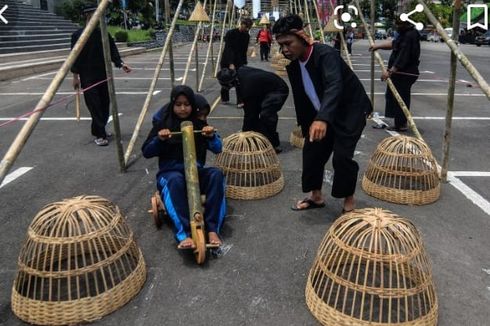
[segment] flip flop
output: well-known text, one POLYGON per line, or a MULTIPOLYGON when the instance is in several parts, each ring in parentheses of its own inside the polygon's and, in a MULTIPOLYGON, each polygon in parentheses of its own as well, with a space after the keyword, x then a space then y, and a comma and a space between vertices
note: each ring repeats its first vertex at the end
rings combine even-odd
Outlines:
POLYGON ((323 202, 324 203, 319 204, 315 202, 310 198, 305 198, 300 202, 291 207, 292 210, 295 211, 300 211, 312 209, 321 208, 325 207, 325 203, 323 202), (301 208, 298 207, 298 204, 308 204, 308 206, 301 208))

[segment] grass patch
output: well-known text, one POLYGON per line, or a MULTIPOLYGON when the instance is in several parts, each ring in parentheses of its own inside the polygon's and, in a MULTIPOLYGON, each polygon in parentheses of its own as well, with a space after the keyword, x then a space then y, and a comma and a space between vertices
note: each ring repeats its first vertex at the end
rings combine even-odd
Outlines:
POLYGON ((112 37, 115 37, 115 34, 119 31, 126 31, 128 34, 128 42, 132 42, 147 41, 152 39, 151 33, 152 34, 153 33, 153 29, 143 30, 126 30, 123 28, 116 26, 108 26, 108 30, 112 37))

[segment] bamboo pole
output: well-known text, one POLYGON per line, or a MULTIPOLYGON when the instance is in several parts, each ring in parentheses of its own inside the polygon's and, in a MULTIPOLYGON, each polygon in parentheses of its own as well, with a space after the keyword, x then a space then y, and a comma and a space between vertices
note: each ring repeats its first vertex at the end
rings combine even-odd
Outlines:
MULTIPOLYGON (((188 75, 191 63, 192 63, 192 55, 198 52, 197 47, 197 43, 199 38, 199 34, 202 27, 202 22, 198 22, 195 33, 193 42, 191 46, 185 69, 183 78, 182 79, 182 85, 185 85, 187 80, 188 75)), ((206 1, 208 0, 205 0, 203 6, 205 9, 206 5, 206 1)), ((196 64, 198 64, 198 59, 196 54, 196 64)), ((196 85, 198 82, 197 80, 196 85)))
POLYGON ((309 12, 309 7, 307 1, 308 0, 304 0, 304 14, 306 19, 308 23, 308 27, 310 34, 311 37, 314 38, 313 32, 312 28, 311 23, 309 12))
POLYGON ((233 4, 232 3, 232 8, 231 6, 232 11, 231 13, 229 25, 229 29, 231 29, 235 27, 234 24, 235 19, 236 15, 236 10, 233 4))
POLYGON ((181 122, 182 137, 184 157, 185 176, 189 211, 189 217, 193 220, 196 213, 202 214, 202 209, 198 174, 196 158, 196 152, 193 128, 192 122, 188 121, 181 122))
MULTIPOLYGON (((479 86, 490 101, 490 87, 488 84, 478 71, 469 60, 461 51, 455 41, 450 38, 442 26, 438 21, 424 2, 423 0, 418 0, 419 3, 423 5, 425 13, 431 23, 435 26, 437 31, 441 37, 457 58, 473 79, 477 82, 479 86)), ((453 33, 459 34, 459 32, 453 30, 453 33)))
MULTIPOLYGON (((342 30, 338 32, 340 36, 341 42, 341 53, 343 52, 346 60, 345 60, 352 71, 353 69, 353 67, 351 59, 348 53, 346 44, 345 39, 343 34, 343 30, 342 30)), ((332 1, 330 0, 329 3, 331 11, 334 12, 334 7, 332 1)))
MULTIPOLYGON (((169 60, 170 78, 172 87, 174 86, 175 82, 175 69, 173 53, 173 39, 172 41, 173 36, 172 36, 169 41, 169 45, 168 52, 169 60)), ((169 1, 170 0, 165 0, 165 23, 166 29, 168 28, 170 20, 170 15, 171 7, 169 1)), ((167 36, 168 38, 168 33, 167 36)))
POLYGON ((199 92, 201 91, 204 80, 209 59, 213 45, 213 38, 215 21, 214 19, 216 10, 217 2, 217 0, 214 0, 212 15, 213 19, 212 20, 210 32, 210 36, 209 43, 208 47, 202 75, 197 90, 199 92))
POLYGON ((124 152, 121 139, 121 134, 118 109, 115 89, 113 75, 112 64, 109 40, 105 18, 104 16, 100 16, 100 23, 99 21, 101 35, 104 58, 105 67, 106 73, 108 79, 107 84, 112 113, 114 130, 117 154, 120 170, 120 172, 125 172, 126 169, 124 157, 124 152))
POLYGON ((6 153, 0 163, 0 184, 1 184, 29 138, 43 114, 45 109, 48 107, 68 72, 85 45, 91 34, 96 27, 100 19, 108 5, 109 0, 102 0, 97 9, 88 23, 77 42, 60 68, 36 106, 34 110, 35 111, 25 123, 6 153))
POLYGON ((314 5, 314 9, 315 9, 317 19, 319 28, 320 29, 321 37, 322 40, 321 41, 322 44, 325 44, 325 37, 323 29, 323 25, 320 16, 318 6, 316 2, 318 0, 313 0, 314 5))
MULTIPOLYGON (((371 53, 370 72, 370 94, 371 104, 374 109, 375 105, 375 56, 374 52, 371 53)), ((366 25, 366 31, 367 33, 371 33, 371 35, 374 39, 375 31, 375 1, 377 0, 370 0, 370 6, 371 26, 371 30, 369 31, 366 25)))
POLYGON ((139 116, 134 130, 130 141, 127 148, 125 155, 125 164, 128 165, 130 155, 134 147, 136 141, 139 134, 140 129, 150 105, 153 94, 164 62, 165 55, 170 44, 170 40, 172 39, 175 28, 176 23, 184 0, 180 0, 179 2, 171 25, 163 48, 151 82, 149 90, 142 109, 139 116))
POLYGON ((227 19, 229 9, 230 1, 227 1, 225 9, 225 15, 223 21, 221 33, 220 43, 219 48, 218 55, 216 63, 215 71, 214 72, 214 76, 216 76, 220 67, 220 63, 222 54, 224 41, 226 24, 226 17, 227 19))
MULTIPOLYGON (((443 135, 443 157, 441 169, 441 178, 443 182, 447 182, 447 177, 449 161, 450 139, 451 138, 453 110, 454 106, 454 98, 457 68, 457 59, 455 54, 451 51, 450 64, 451 62, 447 104, 448 107, 445 120, 445 129, 443 135)), ((458 31, 460 26, 459 19, 461 11, 461 0, 455 0, 453 12, 453 20, 452 24, 453 30, 452 40, 456 42, 459 35, 458 31)))
MULTIPOLYGON (((416 126, 412 116, 408 108, 404 102, 390 78, 386 80, 388 86, 393 94, 393 95, 399 104, 401 108, 407 119, 410 129, 414 133, 415 137, 423 141, 424 141, 421 135, 416 126)), ((365 27, 370 45, 372 46, 374 45, 374 41, 371 35, 367 29, 367 25, 358 0, 354 0, 359 11, 359 16, 362 22, 365 27)), ((379 53, 377 51, 373 51, 378 62, 384 73, 386 70, 383 60, 379 53)))

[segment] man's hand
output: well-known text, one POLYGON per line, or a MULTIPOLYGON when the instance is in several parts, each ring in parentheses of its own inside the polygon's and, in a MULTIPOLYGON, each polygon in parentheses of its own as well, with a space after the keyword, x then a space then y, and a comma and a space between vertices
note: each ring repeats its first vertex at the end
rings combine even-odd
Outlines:
POLYGON ((383 71, 383 72, 381 76, 381 80, 383 81, 387 81, 386 80, 391 77, 391 71, 387 70, 383 71))
POLYGON ((317 120, 312 123, 309 129, 309 137, 310 142, 318 141, 324 138, 326 134, 327 130, 327 123, 324 121, 319 121, 317 120))
POLYGON ((158 134, 159 139, 164 140, 166 140, 172 137, 171 132, 169 129, 163 129, 159 131, 158 134))
POLYGON ((229 67, 229 69, 234 70, 235 70, 235 65, 234 64, 230 64, 229 67))
POLYGON ((213 126, 206 126, 202 128, 202 134, 205 138, 206 137, 210 138, 214 136, 215 130, 213 126))
POLYGON ((80 87, 80 81, 79 76, 78 74, 74 74, 73 77, 72 85, 75 90, 79 89, 80 87))
POLYGON ((123 71, 126 73, 130 73, 132 71, 131 67, 124 63, 122 66, 123 71))
POLYGON ((374 45, 373 45, 369 47, 369 51, 372 52, 379 49, 378 48, 375 43, 374 45))

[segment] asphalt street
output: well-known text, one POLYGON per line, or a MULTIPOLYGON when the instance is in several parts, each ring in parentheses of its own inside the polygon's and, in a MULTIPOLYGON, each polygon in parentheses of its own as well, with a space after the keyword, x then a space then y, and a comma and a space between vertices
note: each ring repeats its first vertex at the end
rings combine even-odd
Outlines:
MULTIPOLYGON (((71 87, 71 77, 65 80, 54 100, 60 102, 47 110, 11 170, 11 180, 0 187, 0 325, 23 325, 10 310, 11 287, 15 276, 17 257, 32 218, 45 204, 81 194, 96 194, 107 198, 119 206, 126 217, 144 254, 148 269, 147 282, 139 295, 122 308, 98 321, 94 325, 318 325, 305 304, 304 294, 306 279, 317 249, 332 222, 341 212, 342 202, 330 196, 331 181, 326 177, 324 186, 327 205, 324 209, 293 213, 290 207, 305 195, 301 193, 301 151, 288 144, 289 135, 296 123, 291 94, 280 114, 279 131, 284 151, 279 156, 285 179, 284 191, 271 198, 252 201, 228 200, 228 213, 223 231, 224 244, 222 257, 209 259, 204 266, 197 266, 192 255, 177 250, 170 228, 156 229, 148 213, 150 196, 155 190, 156 159, 146 160, 140 156, 140 147, 151 127, 151 114, 169 100, 170 82, 167 62, 132 157, 134 161, 126 173, 120 173, 114 143, 104 148, 96 146, 90 133, 89 113, 83 105, 81 122, 74 121, 74 105, 71 87)), ((372 198, 363 192, 359 182, 357 192, 357 207, 383 207, 412 220, 421 232, 426 249, 431 259, 439 304, 439 326, 483 326, 489 324, 490 316, 490 166, 490 132, 490 103, 478 87, 467 87, 473 81, 464 69, 459 65, 456 92, 450 166, 452 183, 442 184, 441 198, 433 204, 419 207, 392 204, 372 198)), ((445 45, 424 42, 422 50, 419 81, 413 86, 412 109, 418 127, 439 163, 442 159, 442 144, 449 72, 449 51, 445 45)), ((145 98, 160 52, 149 52, 126 59, 135 70, 127 76, 119 70, 115 72, 123 143, 126 147, 145 98)), ((54 75, 53 72, 0 83, 0 123, 32 110, 54 75)), ((218 106, 211 114, 208 122, 218 128, 223 138, 240 130, 243 112, 236 108, 232 91, 232 104, 218 106)), ((377 144, 390 134, 372 128, 369 121, 355 153, 360 166, 359 181, 377 144)), ((353 67, 369 94, 370 56, 366 40, 353 45, 353 67)), ((486 80, 490 81, 490 48, 463 45, 462 49, 486 80)), ((4 155, 24 122, 19 121, 0 127, 0 157, 4 155)), ((376 67, 375 110, 383 116, 385 84, 379 80, 380 70, 376 67)), ((189 49, 188 45, 175 49, 176 78, 182 78, 189 49)), ((214 79, 206 78, 203 93, 211 104, 219 94, 219 86, 214 79)), ((249 65, 271 70, 270 65, 257 58, 250 59, 249 65)), ((195 88, 195 76, 192 70, 186 82, 195 88)), ((201 62, 204 63, 205 45, 200 46, 201 62)), ((387 60, 390 53, 386 51, 381 54, 387 60)))

